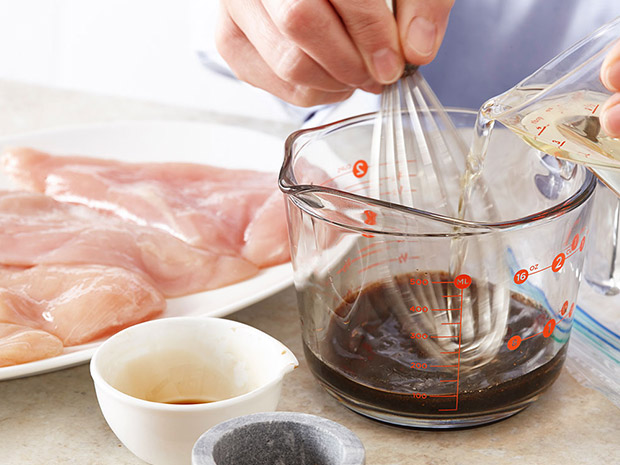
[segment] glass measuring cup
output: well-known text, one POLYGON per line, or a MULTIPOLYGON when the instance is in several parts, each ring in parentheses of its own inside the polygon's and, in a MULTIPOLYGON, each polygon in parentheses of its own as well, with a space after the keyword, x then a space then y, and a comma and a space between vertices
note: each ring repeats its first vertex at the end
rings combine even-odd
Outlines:
MULTIPOLYGON (((600 28, 547 63, 538 70, 504 93, 489 100, 482 106, 482 115, 489 124, 498 121, 513 131, 534 147, 556 157, 584 164, 590 168, 601 181, 596 197, 592 235, 595 239, 589 252, 585 272, 587 281, 599 292, 609 295, 620 293, 620 263, 618 259, 620 248, 620 139, 608 137, 602 129, 598 119, 602 105, 612 94, 601 83, 599 76, 601 66, 609 50, 620 38, 620 16, 600 28)), ((560 162, 560 167, 570 170, 573 165, 560 162)))
POLYGON ((602 129, 598 119, 603 104, 612 94, 601 82, 599 77, 601 66, 608 52, 620 38, 620 16, 600 28, 553 59, 509 90, 487 101, 481 109, 485 119, 498 121, 514 131, 528 143, 553 156, 585 164, 611 189, 620 197, 620 139, 610 137, 602 129))
MULTIPOLYGON (((287 141, 285 159, 280 175, 280 187, 286 195, 292 257, 305 353, 310 369, 327 391, 351 409, 368 416, 396 424, 424 427, 448 428, 480 424, 507 417, 526 407, 557 378, 564 360, 589 232, 587 224, 595 178, 585 167, 575 167, 558 188, 553 201, 542 192, 557 176, 536 152, 505 128, 494 131, 488 150, 504 152, 499 156, 489 156, 485 171, 474 188, 467 218, 461 221, 441 213, 445 207, 456 211, 465 160, 456 160, 454 174, 447 175, 441 187, 426 181, 422 190, 413 193, 416 209, 370 198, 371 144, 375 116, 371 114, 292 134, 287 141), (451 245, 460 240, 467 252, 461 259, 458 276, 450 275, 451 245)), ((466 138, 471 134, 477 114, 462 110, 450 110, 451 121, 466 138)), ((389 179, 385 178, 382 186, 389 188, 389 179)))

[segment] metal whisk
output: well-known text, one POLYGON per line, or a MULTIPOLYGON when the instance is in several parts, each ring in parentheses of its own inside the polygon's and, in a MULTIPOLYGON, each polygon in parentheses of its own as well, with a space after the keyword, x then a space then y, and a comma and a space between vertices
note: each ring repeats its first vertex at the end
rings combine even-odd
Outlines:
MULTIPOLYGON (((408 65, 400 80, 386 87, 382 95, 381 109, 375 123, 371 152, 370 195, 381 200, 454 218, 458 218, 462 179, 468 148, 449 116, 416 66, 408 65)), ((425 347, 435 359, 449 361, 458 352, 462 366, 476 367, 491 360, 500 348, 509 308, 510 292, 502 286, 492 286, 493 278, 483 269, 477 270, 475 292, 465 288, 462 300, 455 301, 445 290, 445 285, 404 288, 396 282, 395 276, 398 272, 386 257, 382 280, 388 284, 392 279, 395 305, 394 312, 404 331, 420 331, 430 334, 452 334, 453 338, 446 337, 429 340, 425 347), (414 314, 410 310, 412 302, 416 305, 445 310, 414 314), (461 305, 461 315, 453 310, 461 305), (455 343, 458 332, 460 344, 455 343)), ((448 275, 453 278, 459 273, 466 257, 468 265, 484 264, 483 257, 500 249, 488 250, 488 242, 482 247, 474 236, 465 240, 459 237, 457 227, 450 251, 420 250, 414 239, 397 245, 399 253, 405 252, 419 257, 415 268, 428 272, 430 282, 439 282, 448 275), (434 254, 451 254, 450 269, 442 272, 436 269, 434 254)), ((412 235, 426 233, 412 214, 407 234, 412 235)), ((482 179, 476 177, 475 182, 484 183, 482 179)))

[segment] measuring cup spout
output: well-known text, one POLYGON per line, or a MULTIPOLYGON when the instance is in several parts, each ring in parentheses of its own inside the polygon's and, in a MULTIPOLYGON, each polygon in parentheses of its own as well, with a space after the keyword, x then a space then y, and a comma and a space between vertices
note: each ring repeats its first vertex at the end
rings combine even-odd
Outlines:
POLYGON ((299 362, 293 353, 287 348, 283 346, 281 354, 277 361, 277 365, 279 368, 280 376, 281 378, 299 366, 299 362))

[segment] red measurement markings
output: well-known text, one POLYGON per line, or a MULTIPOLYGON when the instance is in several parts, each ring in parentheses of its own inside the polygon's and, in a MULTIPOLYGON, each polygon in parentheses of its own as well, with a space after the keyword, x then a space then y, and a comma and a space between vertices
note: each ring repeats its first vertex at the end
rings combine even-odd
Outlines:
MULTIPOLYGON (((460 383, 460 366, 461 356, 462 334, 462 318, 463 314, 462 310, 463 298, 463 291, 471 285, 471 277, 467 275, 459 275, 454 279, 454 284, 460 291, 460 302, 458 343, 457 368, 457 379, 455 383, 456 387, 455 404, 454 411, 458 410, 459 404, 459 396, 458 398, 460 383)), ((448 409, 440 409, 440 411, 445 411, 448 409)))
MULTIPOLYGON (((366 187, 364 186, 370 185, 371 181, 370 180, 366 180, 364 181, 360 181, 350 185, 342 188, 342 189, 350 192, 354 192, 365 189, 366 187)), ((377 180, 380 182, 387 180, 390 177, 384 177, 377 180)))
MULTIPOLYGON (((394 167, 396 166, 394 162, 395 161, 388 161, 378 164, 378 166, 385 167, 387 166, 394 167)), ((406 164, 417 164, 417 160, 413 159, 407 160, 406 164)))
MULTIPOLYGON (((346 259, 343 265, 335 274, 339 274, 348 271, 351 265, 360 260, 374 254, 388 252, 391 244, 399 244, 405 242, 418 242, 414 240, 410 241, 400 240, 387 241, 375 242, 365 247, 360 249, 360 254, 353 258, 346 259)), ((367 271, 369 269, 384 264, 397 261, 403 263, 408 260, 415 260, 419 259, 419 256, 409 256, 408 253, 404 253, 392 259, 374 263, 360 270, 359 272, 367 271)))
POLYGON ((355 162, 352 169, 352 172, 355 177, 360 178, 364 176, 368 171, 368 165, 366 161, 362 159, 360 159, 355 162))
POLYGON ((454 309, 433 309, 433 311, 452 310, 459 310, 459 322, 442 323, 442 325, 456 325, 459 327, 458 336, 431 336, 431 338, 458 338, 458 350, 450 352, 442 352, 442 354, 450 354, 457 355, 457 363, 452 365, 429 365, 429 367, 436 368, 456 368, 457 374, 456 379, 439 380, 442 382, 455 383, 455 394, 433 395, 428 395, 429 397, 444 398, 455 398, 455 408, 445 409, 437 409, 440 411, 457 411, 459 407, 460 368, 462 339, 462 323, 463 313, 462 309, 463 301, 463 291, 470 286, 472 281, 470 276, 464 274, 458 276, 452 281, 434 281, 433 284, 453 284, 456 288, 460 290, 459 294, 453 295, 444 295, 443 298, 459 298, 460 303, 458 308, 454 309))
POLYGON ((562 317, 561 319, 557 321, 558 324, 568 317, 570 318, 572 315, 575 305, 575 303, 572 303, 571 307, 569 312, 567 313, 569 305, 569 303, 567 299, 563 304, 562 308, 560 310, 560 314, 562 317))
POLYGON ((513 280, 516 284, 522 284, 526 281, 529 276, 529 274, 528 270, 522 269, 517 272, 514 277, 513 280))
POLYGON ((370 225, 376 225, 376 219, 377 215, 376 212, 374 212, 370 210, 364 210, 364 214, 366 218, 364 219, 364 223, 370 225))
POLYGON ((542 331, 523 338, 517 335, 511 337, 507 343, 507 348, 512 351, 517 349, 521 344, 523 342, 534 337, 541 335, 546 338, 550 337, 553 333, 557 324, 561 323, 564 319, 572 317, 573 312, 575 307, 575 303, 572 303, 570 310, 568 314, 566 313, 569 305, 568 301, 565 301, 560 311, 560 315, 562 315, 562 318, 556 322, 556 320, 552 318, 547 321, 542 331))
MULTIPOLYGON (((365 247, 360 249, 360 253, 370 249, 380 246, 397 243, 402 243, 407 241, 403 240, 390 240, 392 241, 387 241, 375 242, 365 247)), ((411 242, 418 242, 416 241, 408 241, 411 242)))
POLYGON ((332 182, 340 177, 352 174, 357 178, 361 178, 365 176, 368 171, 368 165, 366 161, 362 159, 355 162, 352 166, 348 165, 344 166, 339 169, 340 173, 322 182, 320 185, 324 186, 325 185, 332 182))
POLYGON ((539 129, 539 131, 537 135, 539 136, 547 129, 548 125, 546 125, 542 127, 538 127, 535 129, 539 129))
MULTIPOLYGON (((393 189, 388 191, 382 191, 378 194, 382 197, 384 197, 393 194, 401 194, 406 191, 405 190, 402 185, 401 185, 399 189, 397 190, 393 189)), ((418 191, 414 188, 407 190, 407 192, 416 192, 418 191)))
MULTIPOLYGON (((445 398, 449 398, 456 397, 457 399, 457 404, 458 402, 458 395, 456 394, 452 394, 450 395, 428 395, 428 397, 445 398)), ((453 411, 458 410, 458 406, 457 408, 451 409, 437 409, 440 411, 453 411)))
POLYGON ((571 243, 567 246, 566 246, 564 255, 566 260, 578 252, 582 251, 585 244, 585 236, 582 240, 580 245, 579 239, 580 239, 578 234, 576 234, 573 239, 571 243))
POLYGON ((351 260, 350 258, 346 259, 343 265, 336 273, 337 274, 348 271, 349 268, 356 262, 362 259, 371 255, 383 252, 387 252, 387 248, 384 249, 380 249, 371 251, 367 253, 359 255, 351 260))
MULTIPOLYGON (((557 323, 561 322, 565 318, 563 318, 557 322, 553 319, 548 320, 544 327, 542 331, 523 338, 518 337, 520 336, 515 336, 510 340, 518 338, 519 344, 522 342, 537 336, 541 334, 547 339, 553 332, 557 323)), ((508 348, 513 350, 518 347, 518 343, 514 349, 508 348)), ((513 342, 512 344, 513 346, 517 343, 513 342)))
POLYGON ((349 171, 345 171, 330 178, 326 180, 319 184, 319 185, 324 186, 331 183, 337 179, 342 177, 350 175, 350 173, 349 171))
MULTIPOLYGON (((459 308, 453 309, 431 309, 432 311, 459 310, 459 322, 445 323, 459 326, 458 336, 439 336, 441 335, 430 336, 425 333, 411 333, 411 339, 424 339, 429 338, 434 339, 449 338, 451 339, 458 338, 458 349, 454 351, 440 352, 443 354, 450 354, 457 355, 457 363, 448 365, 428 365, 415 362, 411 364, 411 368, 454 368, 458 371, 456 379, 446 379, 438 381, 445 383, 455 383, 455 394, 440 394, 412 393, 415 398, 424 398, 428 397, 443 398, 455 398, 455 407, 448 409, 439 409, 439 411, 457 411, 459 407, 460 364, 461 359, 462 333, 462 322, 463 314, 462 310, 463 296, 463 290, 470 286, 472 281, 470 276, 462 274, 458 276, 452 281, 430 281, 430 284, 451 284, 460 290, 459 294, 451 295, 444 295, 443 298, 459 298, 460 303, 459 308)), ((417 278, 409 280, 411 285, 428 285, 430 280, 417 278)), ((419 307, 413 306, 410 310, 415 312, 428 311, 428 308, 419 307)))
POLYGON ((402 254, 398 257, 393 258, 386 260, 376 262, 366 267, 359 270, 359 273, 361 273, 369 270, 378 266, 385 265, 391 263, 397 262, 399 263, 403 263, 403 255, 407 255, 406 260, 416 260, 420 258, 419 256, 409 256, 406 254, 402 254))
POLYGON ((341 189, 350 192, 354 192, 365 189, 370 183, 370 179, 365 181, 361 181, 344 187, 341 189))
POLYGON ((554 272, 559 272, 563 267, 567 259, 571 257, 578 252, 583 251, 585 244, 585 237, 580 238, 579 234, 576 234, 573 238, 571 243, 566 248, 566 253, 562 252, 555 256, 551 264, 548 266, 540 268, 539 264, 535 264, 529 267, 529 269, 522 269, 515 273, 513 280, 518 285, 522 284, 532 275, 550 269, 554 272))
POLYGON ((554 259, 551 266, 552 271, 557 272, 561 270, 566 260, 566 255, 563 253, 559 253, 554 259))

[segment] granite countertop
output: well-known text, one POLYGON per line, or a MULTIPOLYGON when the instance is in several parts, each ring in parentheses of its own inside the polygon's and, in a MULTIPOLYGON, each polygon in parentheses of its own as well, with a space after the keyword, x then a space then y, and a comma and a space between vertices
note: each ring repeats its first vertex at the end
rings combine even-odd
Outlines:
MULTIPOLYGON (((291 287, 227 317, 256 327, 272 335, 290 348, 300 361, 300 366, 285 378, 279 410, 304 412, 322 416, 340 423, 355 432, 365 445, 368 465, 393 464, 544 464, 620 463, 620 410, 601 394, 580 385, 564 370, 554 385, 526 410, 508 419, 482 427, 450 431, 410 430, 381 424, 351 412, 326 393, 312 377, 303 354, 295 293, 291 287)), ((88 364, 50 373, 0 382, 0 463, 4 465, 23 464, 143 464, 125 448, 108 427, 98 407, 88 364)), ((284 137, 292 128, 285 125, 156 104, 38 87, 0 80, 0 137, 27 131, 73 124, 122 120, 186 120, 229 123, 261 129, 284 137)))

